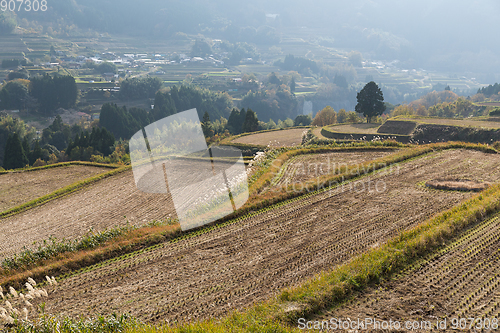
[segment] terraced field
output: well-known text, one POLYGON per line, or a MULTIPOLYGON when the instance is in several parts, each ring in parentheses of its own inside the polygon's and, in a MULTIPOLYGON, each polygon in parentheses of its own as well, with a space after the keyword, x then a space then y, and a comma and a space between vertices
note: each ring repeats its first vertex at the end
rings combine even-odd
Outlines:
POLYGON ((387 150, 357 151, 329 152, 329 153, 300 155, 293 158, 283 166, 279 173, 272 183, 273 187, 286 187, 290 185, 296 185, 328 174, 332 174, 341 170, 345 170, 348 165, 354 165, 369 161, 375 160, 394 153, 398 151, 397 149, 387 149, 387 150))
POLYGON ((491 129, 500 129, 500 122, 496 121, 497 118, 491 118, 489 122, 487 119, 463 119, 441 118, 415 117, 397 116, 399 117, 394 118, 395 120, 410 121, 416 122, 420 124, 431 124, 452 126, 475 127, 481 127, 491 129))
POLYGON ((381 124, 379 124, 358 123, 360 124, 352 124, 338 125, 329 127, 329 130, 334 132, 343 133, 369 134, 377 134, 377 130, 380 125, 381 124))
POLYGON ((126 224, 127 220, 134 224, 142 224, 155 220, 161 220, 173 215, 173 204, 167 195, 143 193, 136 189, 132 171, 127 171, 99 181, 80 190, 42 205, 23 212, 0 220, 0 233, 2 237, 0 244, 0 259, 18 252, 25 246, 30 247, 35 242, 47 239, 51 236, 61 238, 71 239, 83 236, 91 228, 97 231, 112 227, 126 224))
POLYGON ((290 129, 275 131, 266 132, 243 136, 232 141, 238 143, 267 146, 268 145, 274 147, 293 146, 297 146, 301 144, 302 140, 302 135, 307 132, 307 128, 297 128, 293 129, 290 129))
POLYGON ((406 320, 429 321, 435 329, 436 318, 447 318, 448 328, 456 327, 464 331, 471 331, 481 323, 484 325, 496 323, 497 331, 499 326, 500 306, 500 218, 497 214, 464 233, 461 237, 445 248, 407 272, 404 276, 384 284, 380 288, 370 290, 344 308, 328 312, 312 320, 329 320, 329 318, 365 318, 374 317, 380 320, 406 320), (479 318, 475 322, 468 318, 479 318))
MULTIPOLYGON (((143 320, 150 321, 164 320, 185 322, 198 319, 222 316, 232 309, 239 309, 268 298, 283 287, 295 285, 319 272, 349 260, 352 256, 377 246, 402 231, 413 227, 430 216, 456 204, 472 195, 466 192, 439 191, 426 188, 420 184, 429 179, 450 176, 494 182, 500 179, 499 156, 475 151, 450 150, 427 155, 349 184, 295 200, 287 204, 246 217, 237 222, 160 245, 99 264, 61 280, 59 286, 46 302, 46 312, 77 317, 81 315, 119 313, 127 312, 143 320)), ((464 266, 457 263, 456 270, 464 266)))
POLYGON ((110 171, 112 169, 103 167, 80 165, 68 165, 68 166, 44 169, 26 172, 16 172, 0 174, 0 211, 3 211, 48 194, 58 189, 69 185, 79 180, 83 180, 92 176, 110 171))

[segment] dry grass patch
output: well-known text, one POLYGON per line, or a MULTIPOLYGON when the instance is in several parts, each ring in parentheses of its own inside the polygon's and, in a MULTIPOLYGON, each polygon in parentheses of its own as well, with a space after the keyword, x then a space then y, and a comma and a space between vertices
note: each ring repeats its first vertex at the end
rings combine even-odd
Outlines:
POLYGON ((491 185, 489 182, 483 182, 466 179, 448 178, 441 179, 437 179, 428 181, 424 184, 428 187, 441 190, 466 191, 479 192, 484 190, 491 185))

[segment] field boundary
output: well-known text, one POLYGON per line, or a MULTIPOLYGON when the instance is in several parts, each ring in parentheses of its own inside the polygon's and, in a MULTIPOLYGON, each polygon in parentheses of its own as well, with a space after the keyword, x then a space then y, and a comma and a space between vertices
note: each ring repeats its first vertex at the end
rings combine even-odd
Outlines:
MULTIPOLYGON (((91 252, 91 258, 87 257, 78 260, 77 265, 69 259, 64 261, 63 266, 77 268, 79 264, 84 264, 83 266, 61 275, 54 269, 54 265, 48 266, 52 269, 47 273, 42 270, 36 275, 43 278, 44 274, 58 275, 60 280, 69 277, 73 277, 100 268, 110 262, 118 261, 165 246, 165 242, 174 243, 208 233, 214 230, 219 229, 252 217, 286 205, 341 186, 382 171, 386 168, 388 168, 395 164, 405 163, 435 151, 430 149, 422 154, 418 154, 394 163, 381 166, 363 174, 349 174, 349 170, 344 174, 340 174, 334 178, 342 180, 326 187, 320 186, 314 190, 308 190, 304 191, 300 194, 284 200, 275 202, 266 207, 258 207, 250 206, 240 212, 236 212, 234 217, 230 215, 212 223, 186 232, 182 232, 175 226, 170 226, 170 230, 159 234, 152 234, 148 235, 147 239, 142 238, 137 242, 130 242, 125 249, 110 242, 109 246, 111 252, 104 252, 99 248, 91 252), (93 262, 96 258, 97 262, 93 262)), ((18 283, 25 280, 29 276, 22 275, 18 278, 14 281, 18 283)), ((351 166, 355 168, 360 164, 351 166)))
POLYGON ((347 140, 362 140, 371 141, 375 139, 380 140, 396 140, 400 142, 407 143, 409 142, 411 137, 408 135, 402 135, 380 134, 371 134, 349 133, 345 133, 335 132, 328 129, 329 126, 326 126, 321 129, 321 135, 325 137, 330 139, 347 140))
MULTIPOLYGON (((118 260, 123 257, 129 257, 136 254, 152 250, 163 245, 164 241, 176 242, 209 232, 265 212, 328 190, 370 175, 372 171, 367 173, 355 175, 353 174, 342 177, 342 182, 326 187, 321 187, 313 191, 303 191, 298 195, 292 196, 287 199, 271 201, 266 200, 268 206, 258 205, 251 205, 224 218, 202 227, 182 233, 178 225, 170 225, 160 232, 155 234, 148 234, 144 237, 128 240, 125 244, 117 239, 114 243, 112 239, 101 247, 75 253, 87 253, 83 256, 78 254, 76 259, 67 258, 68 253, 59 254, 54 260, 48 259, 40 260, 46 265, 39 267, 27 267, 27 273, 16 271, 13 277, 5 276, 3 283, 20 284, 30 276, 42 278, 46 275, 59 275, 61 268, 66 272, 68 267, 79 271, 68 272, 71 276, 88 271, 91 267, 96 265, 100 267, 110 260, 118 260)), ((333 151, 350 151, 365 150, 370 151, 374 148, 381 150, 388 149, 384 147, 335 147, 333 151)), ((331 151, 333 148, 316 147, 314 151, 331 151)), ((142 228, 131 231, 133 233, 142 233, 142 228)), ((356 170, 358 164, 350 166, 356 170)), ((300 151, 308 151, 303 147, 300 151)), ((381 170, 372 170, 376 173, 381 170)))
POLYGON ((23 212, 27 210, 44 204, 55 199, 65 196, 91 184, 95 183, 101 180, 123 172, 131 169, 131 166, 123 166, 125 167, 116 168, 106 173, 100 174, 74 183, 48 194, 25 203, 4 211, 0 213, 0 224, 2 219, 23 212))
POLYGON ((7 170, 0 171, 0 175, 5 174, 14 173, 31 172, 40 170, 56 168, 60 167, 64 167, 72 165, 91 166, 96 167, 100 167, 112 169, 116 169, 124 166, 123 165, 113 164, 108 164, 92 162, 80 161, 71 161, 67 162, 62 162, 43 166, 37 167, 21 168, 17 169, 7 170))

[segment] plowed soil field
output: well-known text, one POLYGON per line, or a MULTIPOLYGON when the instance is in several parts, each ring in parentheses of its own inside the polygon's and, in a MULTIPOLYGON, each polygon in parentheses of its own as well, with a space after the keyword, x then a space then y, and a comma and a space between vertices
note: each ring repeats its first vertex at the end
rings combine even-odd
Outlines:
POLYGON ((77 181, 91 177, 95 175, 111 171, 112 169, 102 167, 79 165, 70 165, 68 166, 44 169, 26 172, 16 172, 0 174, 0 211, 4 211, 53 192, 58 189, 69 185, 77 181))
POLYGON ((144 224, 151 221, 164 219, 173 213, 173 204, 168 196, 164 194, 147 194, 137 190, 133 176, 132 171, 127 171, 99 181, 73 193, 18 214, 0 220, 0 259, 18 252, 25 246, 29 248, 36 242, 48 239, 53 236, 60 240, 64 238, 71 239, 83 236, 91 228, 97 231, 116 226, 126 225, 127 219, 132 224, 144 224))
MULTIPOLYGON (((429 179, 450 176, 494 182, 500 179, 500 156, 473 151, 450 150, 427 155, 349 184, 299 199, 266 212, 262 212, 203 234, 161 244, 143 251, 104 262, 61 280, 59 285, 46 301, 46 312, 75 317, 83 315, 127 312, 145 321, 187 321, 222 316, 234 309, 241 309, 259 301, 267 299, 284 287, 295 285, 321 271, 329 269, 348 260, 355 255, 377 246, 405 229, 411 228, 436 213, 455 205, 474 194, 463 192, 431 190, 419 184, 429 179)), ((146 212, 155 207, 148 202, 147 207, 112 204, 117 216, 139 208, 146 212)), ((105 217, 93 216, 99 220, 105 217)))
POLYGON ((361 151, 341 152, 333 152, 318 154, 314 154, 300 155, 294 158, 283 166, 281 173, 276 179, 273 184, 274 187, 283 187, 304 182, 329 174, 334 174, 336 171, 343 170, 348 166, 354 165, 369 161, 375 160, 399 151, 395 149, 388 149, 386 150, 361 151))
POLYGON ((374 318, 381 320, 428 322, 435 330, 438 317, 442 322, 446 317, 448 330, 452 332, 454 327, 462 331, 473 331, 480 324, 494 328, 495 319, 497 329, 484 331, 498 331, 500 314, 500 219, 498 214, 474 227, 454 242, 399 278, 384 284, 376 289, 369 290, 346 306, 326 313, 312 320, 328 320, 332 318, 349 318, 353 320, 368 318, 374 318), (468 318, 479 319, 474 321, 468 318))
POLYGON ((250 135, 246 135, 236 139, 232 142, 240 143, 265 146, 269 145, 272 147, 297 146, 301 145, 302 139, 302 135, 309 129, 305 128, 297 128, 295 129, 290 129, 260 133, 250 135))

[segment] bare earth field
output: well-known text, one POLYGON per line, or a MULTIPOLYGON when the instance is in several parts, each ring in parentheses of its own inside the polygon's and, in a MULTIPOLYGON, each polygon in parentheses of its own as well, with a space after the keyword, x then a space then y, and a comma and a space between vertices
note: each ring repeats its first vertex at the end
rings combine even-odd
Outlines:
POLYGON ((349 165, 354 165, 369 161, 375 160, 397 152, 399 150, 391 149, 385 150, 369 151, 333 152, 318 154, 299 155, 293 159, 282 168, 282 174, 278 180, 274 183, 274 187, 286 187, 290 185, 296 184, 311 180, 328 174, 332 174, 336 171, 343 170, 349 165))
POLYGON ((453 126, 474 127, 480 127, 494 129, 500 129, 500 122, 492 121, 479 120, 463 119, 451 119, 441 118, 413 118, 397 117, 396 120, 404 120, 413 121, 419 123, 432 124, 453 126))
POLYGON ((0 211, 3 211, 51 193, 60 188, 62 188, 76 182, 93 176, 99 174, 111 171, 111 169, 102 167, 79 165, 68 165, 70 166, 59 167, 26 172, 17 172, 2 174, 0 176, 0 211))
POLYGON ((116 226, 125 225, 128 219, 131 224, 144 224, 149 221, 166 219, 173 211, 173 205, 170 198, 163 194, 146 194, 136 189, 132 171, 127 171, 111 177, 101 180, 82 189, 63 197, 26 211, 0 220, 0 233, 2 237, 0 244, 0 259, 18 252, 24 246, 30 247, 36 241, 41 241, 53 237, 71 239, 82 236, 92 228, 97 231, 116 226))
MULTIPOLYGON (((353 320, 360 318, 376 318, 380 320, 398 320, 429 321, 435 330, 437 317, 441 320, 447 317, 448 331, 452 331, 454 318, 476 318, 491 319, 496 318, 497 324, 500 317, 500 241, 500 220, 498 214, 473 228, 467 232, 461 237, 421 265, 399 278, 383 284, 380 288, 368 290, 345 307, 324 313, 313 320, 328 320, 332 318, 349 318, 353 320)), ((469 326, 472 320, 467 319, 460 328, 464 331, 472 331, 469 326)))
POLYGON ((332 126, 328 128, 331 131, 341 133, 345 133, 368 134, 378 134, 377 130, 380 125, 381 124, 379 124, 358 123, 360 124, 349 124, 332 126))
MULTIPOLYGON (((75 317, 94 314, 129 313, 145 321, 186 321, 222 316, 234 309, 241 309, 270 297, 284 287, 293 286, 321 271, 329 269, 370 248, 375 247, 404 230, 411 228, 438 212, 451 207, 473 194, 464 192, 430 190, 419 184, 429 179, 451 176, 494 182, 500 179, 500 156, 473 151, 451 150, 430 154, 359 180, 353 183, 294 201, 288 204, 212 231, 175 242, 165 243, 138 253, 111 260, 62 280, 56 290, 46 300, 46 312, 75 317)), ((109 198, 118 217, 131 210, 131 204, 123 207, 113 198, 109 198)), ((147 208, 136 205, 146 211, 156 206, 146 201, 147 208)))
POLYGON ((296 129, 290 129, 277 131, 273 131, 243 136, 231 142, 258 145, 266 146, 269 145, 273 147, 294 146, 301 145, 302 139, 302 135, 309 129, 305 128, 300 128, 296 129))

